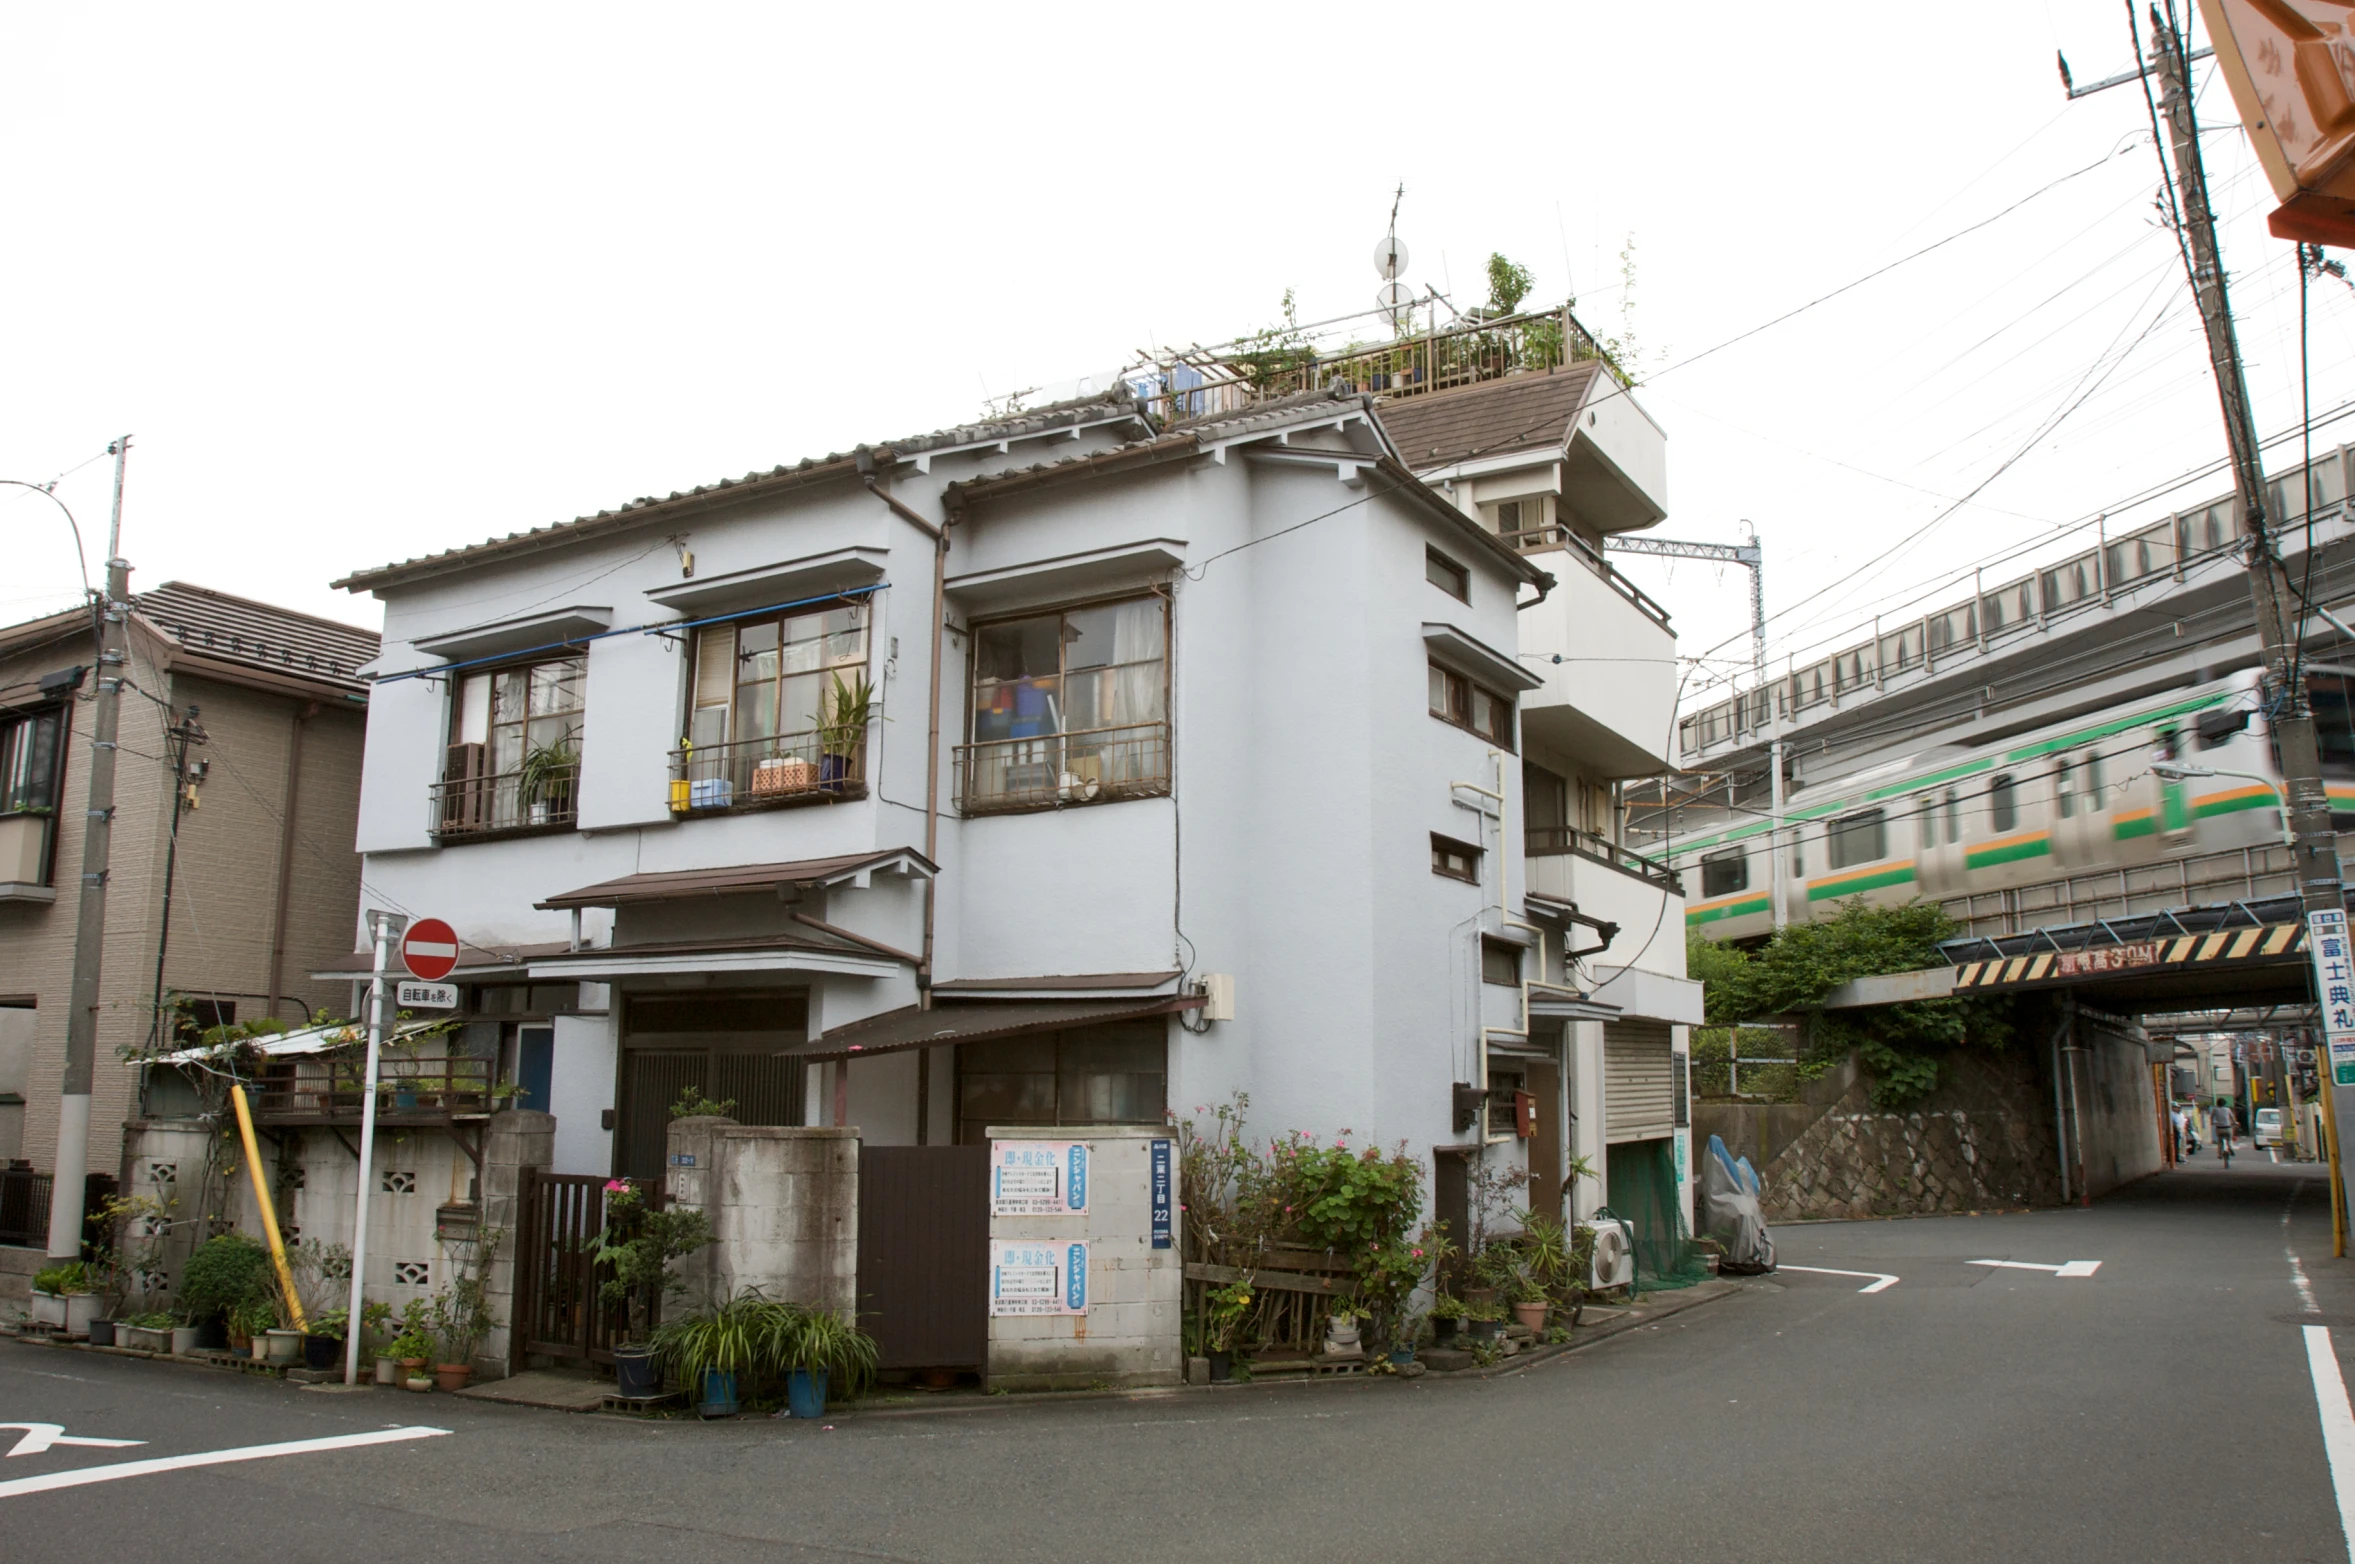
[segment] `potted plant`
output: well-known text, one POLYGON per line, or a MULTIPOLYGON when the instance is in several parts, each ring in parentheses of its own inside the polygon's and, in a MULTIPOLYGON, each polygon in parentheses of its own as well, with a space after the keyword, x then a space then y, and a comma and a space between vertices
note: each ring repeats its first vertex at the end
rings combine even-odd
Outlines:
POLYGON ((1468 1310, 1461 1298, 1442 1293, 1434 1301, 1429 1313, 1434 1346, 1451 1347, 1468 1310))
POLYGON ((872 1379, 877 1361, 876 1343, 847 1316, 827 1310, 800 1311, 791 1339, 787 1380, 788 1408, 796 1418, 821 1418, 830 1393, 837 1398, 856 1397, 872 1379))
POLYGON ((325 1311, 307 1319, 307 1331, 303 1340, 303 1359, 306 1368, 322 1371, 331 1370, 341 1365, 345 1356, 348 1309, 339 1308, 325 1311))
POLYGON ((156 1309, 126 1316, 115 1321, 117 1345, 134 1350, 163 1354, 171 1351, 172 1314, 156 1309))
POLYGON ((1535 1337, 1541 1337, 1544 1333, 1549 1304, 1549 1297, 1541 1286, 1529 1285, 1516 1292, 1511 1306, 1515 1320, 1535 1337))
POLYGON ((863 673, 847 684, 839 672, 833 674, 824 699, 824 710, 818 728, 821 755, 820 786, 838 792, 848 783, 871 720, 873 686, 863 673))
POLYGON ((663 1322, 653 1333, 649 1343, 666 1372, 688 1389, 702 1418, 735 1416, 740 1403, 741 1382, 755 1373, 771 1350, 776 1310, 790 1306, 770 1303, 757 1289, 747 1289, 726 1303, 663 1322))
POLYGON ((1477 1305, 1466 1304, 1465 1335, 1474 1346, 1495 1344, 1501 1334, 1504 1318, 1503 1310, 1493 1302, 1477 1305))
POLYGON ((221 1325, 248 1299, 266 1291, 270 1284, 270 1260, 265 1246, 235 1232, 215 1236, 197 1247, 183 1265, 176 1304, 182 1317, 197 1328, 200 1340, 217 1329, 220 1339, 214 1344, 244 1350, 247 1344, 221 1325))
POLYGON ((1324 1350, 1328 1355, 1360 1351, 1362 1340, 1360 1321, 1362 1316, 1348 1305, 1344 1304, 1335 1307, 1329 1316, 1325 1336, 1324 1350))
POLYGON ((568 806, 579 763, 579 753, 570 746, 569 737, 533 746, 523 757, 517 775, 519 799, 531 824, 545 824, 555 817, 561 806, 568 806))
POLYGON ((47 1325, 65 1335, 87 1337, 91 1322, 97 1317, 100 1300, 88 1265, 76 1261, 41 1269, 35 1273, 32 1284, 33 1322, 47 1325))
MULTIPOLYGON (((386 1345, 385 1352, 396 1363, 398 1380, 412 1391, 430 1391, 434 1382, 427 1370, 434 1347, 430 1326, 430 1312, 425 1300, 414 1298, 406 1304, 401 1317, 401 1331, 386 1345)), ((380 1366, 379 1381, 387 1383, 380 1366)))
POLYGON ((1246 1277, 1213 1291, 1205 1300, 1210 1377, 1213 1383, 1231 1380, 1235 1345, 1253 1305, 1252 1278, 1246 1277))
POLYGON ((171 1352, 176 1356, 188 1356, 196 1352, 199 1346, 200 1330, 183 1306, 175 1305, 172 1315, 174 1322, 171 1332, 171 1352))
POLYGON ((651 1343, 652 1327, 664 1298, 683 1290, 674 1270, 676 1261, 708 1244, 712 1238, 710 1221, 699 1207, 654 1208, 629 1180, 613 1179, 606 1184, 605 1225, 587 1246, 594 1262, 609 1273, 599 1292, 604 1302, 625 1307, 625 1339, 615 1347, 617 1395, 646 1400, 661 1395, 661 1364, 651 1343))
POLYGON ((475 1350, 494 1322, 489 1308, 486 1272, 503 1235, 499 1230, 479 1231, 474 1239, 450 1245, 465 1256, 452 1263, 449 1281, 433 1295, 429 1309, 438 1356, 433 1366, 438 1387, 446 1391, 462 1391, 471 1375, 475 1350))
POLYGON ((267 1294, 248 1298, 232 1313, 230 1333, 233 1346, 240 1342, 252 1360, 257 1362, 266 1361, 268 1356, 268 1333, 277 1321, 277 1306, 267 1294))

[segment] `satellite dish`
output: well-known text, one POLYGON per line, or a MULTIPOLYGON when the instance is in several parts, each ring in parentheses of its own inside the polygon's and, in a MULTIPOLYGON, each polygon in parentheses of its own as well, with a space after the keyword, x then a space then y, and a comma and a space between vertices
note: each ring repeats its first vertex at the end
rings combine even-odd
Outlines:
POLYGON ((1405 271, 1409 259, 1407 249, 1403 243, 1393 235, 1378 242, 1372 257, 1378 274, 1387 279, 1396 279, 1405 271))
POLYGON ((1375 296, 1378 308, 1395 312, 1408 307, 1413 301, 1412 291, 1399 282, 1391 282, 1384 285, 1375 296))

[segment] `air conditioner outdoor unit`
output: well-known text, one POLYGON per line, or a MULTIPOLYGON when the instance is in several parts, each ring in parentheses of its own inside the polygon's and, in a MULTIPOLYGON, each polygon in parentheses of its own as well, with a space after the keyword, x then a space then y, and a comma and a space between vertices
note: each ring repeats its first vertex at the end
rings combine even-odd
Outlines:
POLYGON ((1592 1222, 1594 1239, 1589 1289, 1598 1290, 1632 1286, 1634 1276, 1633 1231, 1624 1220, 1617 1217, 1598 1215, 1592 1222))

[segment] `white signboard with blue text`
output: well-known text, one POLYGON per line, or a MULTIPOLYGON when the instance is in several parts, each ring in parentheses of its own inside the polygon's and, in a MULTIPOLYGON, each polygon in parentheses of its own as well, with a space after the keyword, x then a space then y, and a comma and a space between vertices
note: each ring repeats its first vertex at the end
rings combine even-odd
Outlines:
POLYGON ((2310 951, 2334 1084, 2355 1087, 2355 944, 2351 944, 2347 913, 2338 908, 2308 912, 2310 951))
POLYGON ((1000 1140, 992 1141, 991 1212, 998 1216, 1084 1216, 1088 1209, 1088 1149, 1085 1144, 1057 1141, 1022 1141, 1000 1140))
POLYGON ((1085 1315, 1088 1311, 1088 1246, 1086 1242, 1057 1240, 1001 1240, 992 1242, 990 1310, 993 1315, 1085 1315))

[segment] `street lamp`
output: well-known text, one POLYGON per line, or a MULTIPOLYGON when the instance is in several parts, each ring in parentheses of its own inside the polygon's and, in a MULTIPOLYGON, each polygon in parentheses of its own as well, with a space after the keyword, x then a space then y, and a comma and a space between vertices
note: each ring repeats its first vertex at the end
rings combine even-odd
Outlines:
POLYGON ((2229 778, 2257 783, 2275 796, 2279 805, 2285 843, 2294 855, 2296 850, 2295 834, 2290 821, 2286 793, 2276 781, 2261 774, 2212 768, 2167 761, 2153 761, 2149 768, 2153 774, 2168 780, 2181 780, 2205 778, 2229 778))

